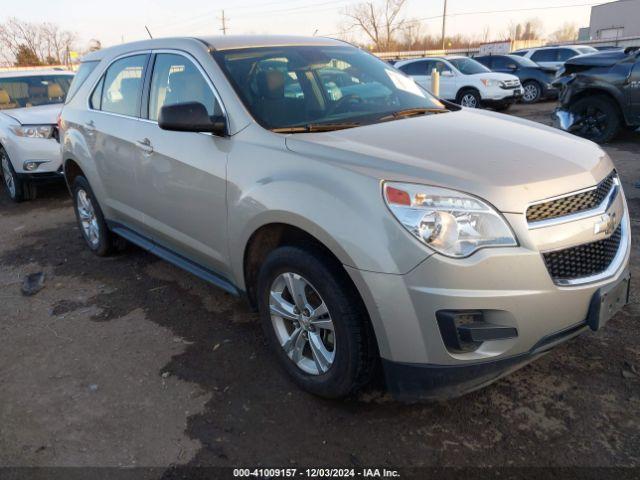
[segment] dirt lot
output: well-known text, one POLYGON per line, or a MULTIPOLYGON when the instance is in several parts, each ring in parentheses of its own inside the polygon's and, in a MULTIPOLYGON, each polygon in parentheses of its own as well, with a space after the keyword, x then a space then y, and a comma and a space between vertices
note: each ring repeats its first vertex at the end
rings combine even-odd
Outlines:
MULTIPOLYGON (((359 398, 341 402, 323 401, 301 392, 287 379, 267 349, 254 316, 244 303, 135 248, 107 259, 97 259, 84 246, 75 223, 70 200, 64 187, 43 189, 35 202, 13 205, 2 191, 0 202, 0 466, 165 466, 180 465, 249 466, 434 466, 640 466, 640 281, 635 281, 631 304, 598 334, 586 334, 553 351, 550 355, 485 389, 454 401, 407 406, 396 403, 378 391, 364 392, 359 398), (33 297, 23 297, 19 288, 25 275, 45 271, 45 288, 33 297)), ((640 188, 640 134, 628 134, 606 148, 621 174, 633 217, 633 275, 640 280, 640 188)), ((518 106, 512 113, 547 123, 552 102, 533 107, 518 106)))

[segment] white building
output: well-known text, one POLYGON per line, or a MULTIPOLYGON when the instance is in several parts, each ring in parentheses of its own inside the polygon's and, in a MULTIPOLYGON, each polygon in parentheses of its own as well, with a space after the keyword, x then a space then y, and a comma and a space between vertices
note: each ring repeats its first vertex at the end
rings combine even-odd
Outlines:
POLYGON ((618 38, 629 37, 636 37, 640 36, 640 0, 619 0, 616 1, 592 7, 590 20, 589 35, 592 40, 614 40, 618 38))

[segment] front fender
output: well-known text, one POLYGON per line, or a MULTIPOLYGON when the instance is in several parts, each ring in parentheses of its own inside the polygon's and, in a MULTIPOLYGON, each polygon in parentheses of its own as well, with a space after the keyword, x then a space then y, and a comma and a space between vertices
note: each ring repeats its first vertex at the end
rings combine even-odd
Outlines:
POLYGON ((228 188, 229 248, 235 280, 240 287, 244 288, 243 258, 247 244, 253 233, 263 226, 276 223, 294 226, 310 234, 322 243, 345 265, 358 269, 384 273, 401 274, 408 272, 432 253, 403 229, 388 210, 382 197, 380 179, 342 167, 339 163, 311 157, 287 150, 282 143, 270 146, 241 143, 234 147, 228 163, 228 188))

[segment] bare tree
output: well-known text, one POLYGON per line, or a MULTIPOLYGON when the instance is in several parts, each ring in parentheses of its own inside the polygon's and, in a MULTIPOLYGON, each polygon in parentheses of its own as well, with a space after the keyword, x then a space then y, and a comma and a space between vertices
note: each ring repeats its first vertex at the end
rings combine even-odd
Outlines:
POLYGON ((16 18, 10 18, 0 25, 0 53, 4 61, 10 63, 16 62, 19 56, 21 59, 28 58, 31 63, 36 59, 42 64, 60 64, 67 60, 68 54, 76 40, 76 35, 71 32, 62 30, 56 25, 49 23, 38 24, 22 21, 16 18))
POLYGON ((343 14, 349 19, 349 29, 358 29, 368 37, 373 43, 376 50, 381 51, 387 51, 392 47, 394 40, 394 36, 402 29, 406 22, 401 15, 403 9, 407 0, 382 0, 377 2, 371 1, 364 2, 346 9, 343 14))
POLYGON ((549 39, 554 42, 560 42, 571 41, 576 39, 578 35, 578 28, 575 23, 565 22, 559 29, 555 31, 550 35, 549 39))

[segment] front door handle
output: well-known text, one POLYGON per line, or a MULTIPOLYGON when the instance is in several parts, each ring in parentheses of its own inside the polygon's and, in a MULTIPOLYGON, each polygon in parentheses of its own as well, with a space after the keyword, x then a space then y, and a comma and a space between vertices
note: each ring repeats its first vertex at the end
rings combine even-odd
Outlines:
POLYGON ((137 141, 137 144, 140 149, 147 155, 151 155, 154 151, 151 142, 148 138, 145 138, 142 140, 137 141))

